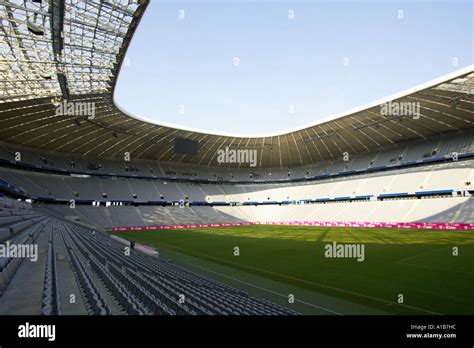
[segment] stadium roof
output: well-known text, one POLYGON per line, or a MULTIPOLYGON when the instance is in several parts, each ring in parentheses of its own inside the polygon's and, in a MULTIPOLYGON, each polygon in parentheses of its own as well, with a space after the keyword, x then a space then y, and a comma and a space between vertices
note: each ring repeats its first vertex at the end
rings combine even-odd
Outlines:
POLYGON ((0 141, 44 150, 78 154, 94 158, 123 158, 125 152, 130 152, 132 159, 147 159, 217 166, 217 149, 257 149, 258 166, 263 167, 294 166, 341 158, 344 152, 351 154, 373 151, 405 141, 425 138, 449 132, 474 128, 474 65, 405 91, 304 127, 282 133, 253 136, 222 134, 185 128, 168 124, 159 124, 128 113, 114 103, 114 90, 127 49, 137 26, 148 4, 148 0, 108 1, 95 0, 81 1, 76 0, 32 2, 24 0, 0 1, 0 15, 2 22, 0 33, 0 141), (200 147, 197 155, 174 154, 174 141, 177 137, 197 141, 200 147), (394 101, 389 107, 406 106, 404 114, 397 114, 396 110, 380 107, 394 101), (71 105, 77 107, 69 113, 65 110, 71 105))

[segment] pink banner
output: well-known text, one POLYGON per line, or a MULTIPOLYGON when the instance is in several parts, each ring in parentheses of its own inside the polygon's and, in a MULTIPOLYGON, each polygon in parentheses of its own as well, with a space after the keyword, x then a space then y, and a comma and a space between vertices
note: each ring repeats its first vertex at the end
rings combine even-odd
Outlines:
POLYGON ((474 230, 474 224, 456 223, 441 223, 407 222, 345 222, 323 221, 292 221, 278 222, 272 221, 270 222, 250 222, 228 223, 199 224, 171 225, 165 226, 161 225, 157 226, 118 227, 112 228, 112 231, 132 231, 172 229, 183 229, 198 228, 219 227, 240 226, 255 225, 286 225, 332 227, 348 227, 371 228, 387 228, 410 229, 423 229, 446 230, 474 230))

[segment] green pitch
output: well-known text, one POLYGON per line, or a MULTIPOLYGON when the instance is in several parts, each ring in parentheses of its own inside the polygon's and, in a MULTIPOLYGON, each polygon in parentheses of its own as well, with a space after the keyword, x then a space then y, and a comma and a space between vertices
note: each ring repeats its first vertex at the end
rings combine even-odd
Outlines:
MULTIPOLYGON (((156 247, 163 253, 171 252, 175 255, 185 255, 204 262, 207 268, 219 267, 238 271, 236 276, 248 280, 253 275, 262 280, 256 286, 269 288, 266 279, 314 294, 305 303, 342 314, 372 314, 376 313, 399 314, 474 314, 474 232, 460 231, 435 231, 289 226, 255 225, 251 226, 171 230, 115 232, 121 237, 156 247), (360 262, 355 258, 329 258, 324 255, 333 242, 340 244, 364 245, 364 259, 360 262), (457 256, 452 254, 457 247, 457 256), (399 303, 401 294, 404 302, 399 303)), ((274 291, 281 293, 281 288, 274 291)))

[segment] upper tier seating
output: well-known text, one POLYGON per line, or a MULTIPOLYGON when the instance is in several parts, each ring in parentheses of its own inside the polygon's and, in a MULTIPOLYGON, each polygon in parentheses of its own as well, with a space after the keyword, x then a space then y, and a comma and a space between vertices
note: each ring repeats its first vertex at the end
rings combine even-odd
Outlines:
POLYGON ((207 202, 209 198, 213 202, 254 202, 277 201, 345 197, 402 193, 412 194, 419 191, 449 190, 461 191, 474 189, 474 160, 468 160, 399 170, 345 177, 340 177, 315 181, 295 183, 269 184, 198 184, 183 182, 168 182, 161 180, 118 178, 114 179, 93 177, 83 178, 18 171, 0 168, 0 178, 14 185, 35 197, 41 197, 61 199, 90 200, 169 201, 188 200, 196 202, 207 202))
POLYGON ((27 148, 14 148, 8 144, 3 144, 0 148, 0 160, 14 161, 16 152, 21 152, 21 162, 26 164, 72 171, 80 171, 94 173, 109 173, 131 175, 156 176, 187 179, 234 180, 242 180, 246 181, 292 179, 337 173, 346 171, 373 168, 373 167, 394 165, 449 155, 455 152, 460 154, 474 152, 474 143, 472 134, 468 130, 454 134, 447 134, 422 140, 404 142, 378 152, 355 154, 348 153, 348 160, 343 160, 344 153, 336 154, 333 161, 321 162, 308 166, 290 168, 286 167, 276 168, 251 168, 247 167, 227 168, 223 166, 212 167, 174 163, 158 163, 154 161, 138 160, 133 160, 133 152, 130 162, 104 159, 96 160, 54 153, 40 153, 27 148))

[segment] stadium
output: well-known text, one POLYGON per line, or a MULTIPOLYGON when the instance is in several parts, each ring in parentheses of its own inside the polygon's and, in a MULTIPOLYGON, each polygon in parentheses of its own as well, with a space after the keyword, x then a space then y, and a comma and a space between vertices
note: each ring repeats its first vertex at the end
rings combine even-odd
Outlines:
POLYGON ((474 314, 474 65, 467 67, 374 102, 294 130, 261 136, 234 136, 157 123, 129 113, 114 102, 114 93, 127 51, 149 3, 145 0, 98 1, 0 1, 1 25, 0 58, 0 315, 315 315, 474 314))

